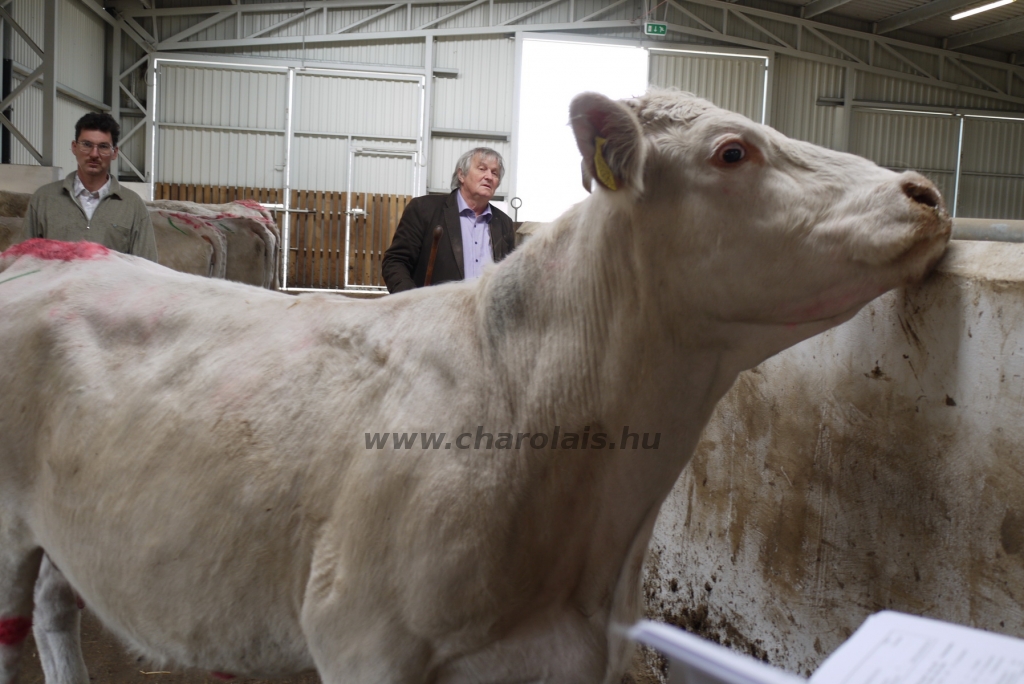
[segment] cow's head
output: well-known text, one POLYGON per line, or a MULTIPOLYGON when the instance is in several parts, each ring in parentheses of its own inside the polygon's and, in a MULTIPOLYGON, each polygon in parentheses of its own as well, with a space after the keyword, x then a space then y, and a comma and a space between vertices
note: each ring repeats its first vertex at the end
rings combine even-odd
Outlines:
POLYGON ((589 174, 597 201, 607 203, 610 211, 630 211, 632 235, 622 235, 623 248, 633 250, 638 268, 655 275, 645 285, 664 292, 666 299, 687 307, 686 325, 704 325, 709 335, 767 335, 779 349, 852 317, 861 306, 890 288, 920 279, 941 256, 952 226, 935 185, 916 172, 894 173, 864 159, 787 138, 776 131, 686 93, 655 90, 640 98, 619 103, 593 93, 581 94, 571 103, 571 121, 583 159, 584 180, 589 174))

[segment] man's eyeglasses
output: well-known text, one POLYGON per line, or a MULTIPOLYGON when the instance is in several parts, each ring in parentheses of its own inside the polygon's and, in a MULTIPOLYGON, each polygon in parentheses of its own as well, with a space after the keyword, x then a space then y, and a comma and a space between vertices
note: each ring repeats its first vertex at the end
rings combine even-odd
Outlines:
POLYGON ((92 153, 95 148, 101 157, 107 157, 111 155, 114 147, 107 143, 102 143, 97 145, 88 141, 75 141, 77 146, 87 154, 87 155, 92 153))

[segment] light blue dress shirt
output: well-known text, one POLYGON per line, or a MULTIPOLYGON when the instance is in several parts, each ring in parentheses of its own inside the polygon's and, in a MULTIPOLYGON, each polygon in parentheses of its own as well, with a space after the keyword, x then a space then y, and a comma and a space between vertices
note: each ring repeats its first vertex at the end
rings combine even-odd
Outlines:
POLYGON ((484 213, 478 216, 466 203, 460 192, 456 192, 458 204, 463 245, 464 267, 465 280, 471 280, 477 278, 482 274, 484 267, 493 262, 489 224, 492 214, 489 204, 484 213))

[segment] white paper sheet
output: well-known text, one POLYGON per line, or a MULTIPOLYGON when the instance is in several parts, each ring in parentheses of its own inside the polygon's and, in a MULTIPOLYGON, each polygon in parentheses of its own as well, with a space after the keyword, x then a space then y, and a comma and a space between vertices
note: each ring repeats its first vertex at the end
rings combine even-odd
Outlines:
POLYGON ((807 684, 805 679, 769 665, 669 625, 642 620, 628 630, 628 636, 635 641, 651 646, 665 655, 670 661, 669 682, 687 684, 807 684))
POLYGON ((850 638, 822 663, 810 680, 810 684, 1024 684, 1024 640, 935 620, 888 611, 870 616, 850 638))

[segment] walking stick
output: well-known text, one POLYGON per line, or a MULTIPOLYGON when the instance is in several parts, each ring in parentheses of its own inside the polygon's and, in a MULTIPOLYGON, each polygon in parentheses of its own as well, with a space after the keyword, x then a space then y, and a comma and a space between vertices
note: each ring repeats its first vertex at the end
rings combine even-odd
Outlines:
POLYGON ((432 243, 430 252, 425 276, 423 286, 430 286, 439 243, 443 232, 442 225, 437 225, 433 230, 432 243))

